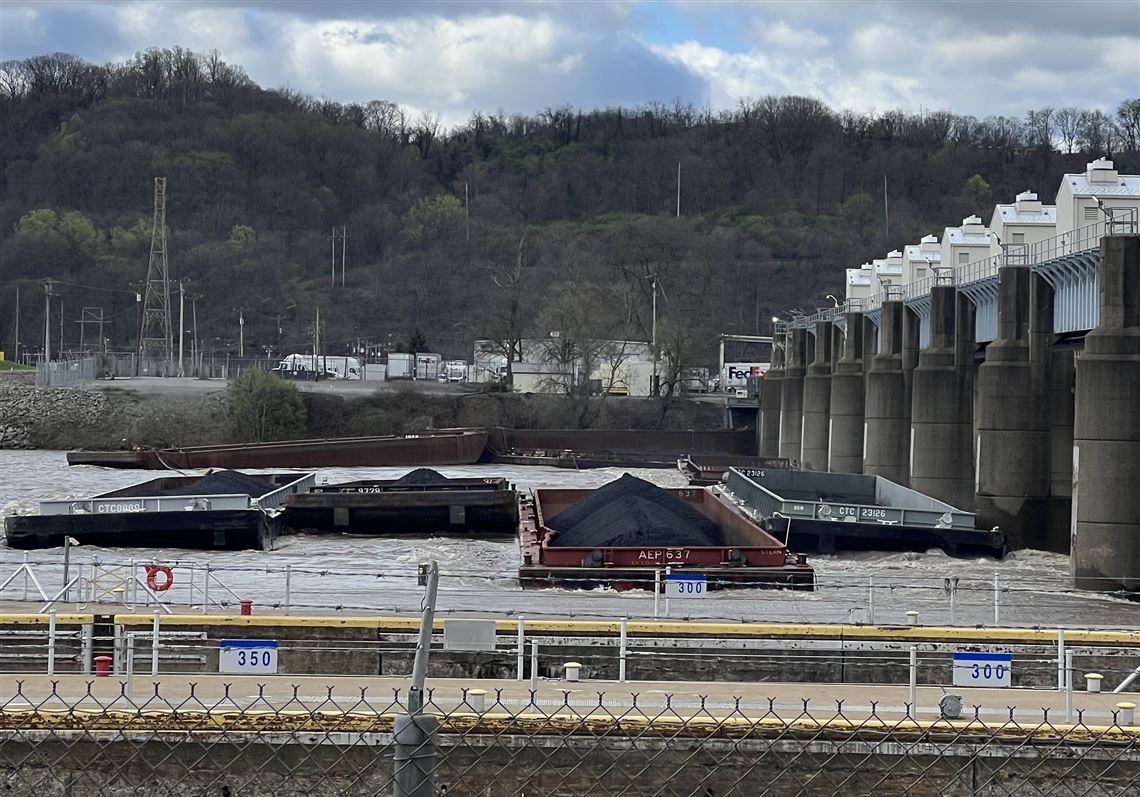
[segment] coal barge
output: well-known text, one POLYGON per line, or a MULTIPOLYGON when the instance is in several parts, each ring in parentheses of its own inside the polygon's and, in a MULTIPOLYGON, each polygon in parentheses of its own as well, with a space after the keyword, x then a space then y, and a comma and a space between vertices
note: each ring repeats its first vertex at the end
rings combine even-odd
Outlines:
POLYGON ((504 478, 448 478, 430 469, 420 468, 394 480, 357 481, 316 486, 307 492, 286 496, 284 522, 289 528, 321 533, 374 534, 452 534, 514 534, 519 523, 518 495, 512 484, 504 478))
POLYGON ((707 488, 661 489, 628 475, 599 489, 534 489, 531 499, 522 503, 519 530, 520 555, 519 582, 525 588, 608 586, 615 589, 655 588, 655 572, 669 568, 674 572, 706 577, 709 590, 731 587, 814 589, 814 571, 802 555, 797 555, 763 529, 759 522, 728 500, 707 488))
POLYGON ((282 529, 281 516, 285 497, 311 489, 315 474, 242 474, 230 470, 189 477, 165 477, 88 498, 40 502, 40 515, 6 517, 5 534, 8 547, 26 549, 61 547, 68 536, 81 544, 98 546, 240 550, 245 549, 270 549, 282 529))
POLYGON ((1001 558, 1004 552, 1004 535, 999 529, 975 530, 975 515, 878 476, 775 469, 730 469, 724 491, 756 513, 771 532, 797 551, 830 554, 840 551, 872 550, 895 551, 925 551, 938 548, 952 555, 983 555, 1001 558))

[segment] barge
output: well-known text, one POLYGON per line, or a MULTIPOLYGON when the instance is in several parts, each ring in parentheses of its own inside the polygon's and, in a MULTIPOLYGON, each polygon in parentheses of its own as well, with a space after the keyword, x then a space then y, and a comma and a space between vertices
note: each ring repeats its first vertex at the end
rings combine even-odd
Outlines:
POLYGON ((755 512, 772 534, 797 551, 830 554, 842 551, 925 551, 938 548, 952 555, 982 555, 1000 558, 1004 552, 1004 535, 999 529, 976 530, 974 515, 878 476, 775 469, 731 469, 723 491, 755 512))
POLYGON ((400 479, 360 481, 315 486, 308 492, 289 495, 285 500, 284 522, 288 528, 321 533, 374 534, 427 534, 450 533, 481 534, 514 534, 519 524, 518 495, 512 484, 504 478, 462 478, 427 481, 407 480, 414 472, 400 479))
POLYGON ((40 502, 40 515, 12 516, 5 519, 5 538, 10 549, 60 548, 68 537, 81 544, 94 546, 239 550, 246 549, 271 549, 282 528, 281 515, 286 497, 311 489, 316 474, 246 474, 225 471, 190 477, 163 477, 129 487, 85 498, 40 502))
POLYGON ((533 489, 531 499, 522 501, 518 536, 521 560, 518 579, 523 588, 569 587, 586 589, 604 585, 614 589, 655 588, 655 574, 670 568, 673 572, 706 577, 708 589, 785 587, 814 590, 814 571, 803 556, 791 553, 785 545, 766 532, 759 523, 730 501, 708 489, 686 488, 666 490, 721 528, 725 544, 704 546, 643 545, 633 546, 560 546, 552 544, 558 532, 549 526, 550 519, 596 491, 585 489, 533 489))
POLYGON ((790 469, 791 461, 785 458, 768 458, 732 455, 689 455, 678 460, 675 465, 686 477, 691 486, 709 486, 721 483, 726 477, 731 467, 755 470, 778 469, 790 469))
POLYGON ((131 451, 76 451, 67 453, 68 464, 121 468, 152 469, 225 468, 305 468, 366 466, 469 465, 479 462, 486 447, 487 433, 481 429, 434 430, 412 435, 281 441, 150 450, 138 449, 131 451))

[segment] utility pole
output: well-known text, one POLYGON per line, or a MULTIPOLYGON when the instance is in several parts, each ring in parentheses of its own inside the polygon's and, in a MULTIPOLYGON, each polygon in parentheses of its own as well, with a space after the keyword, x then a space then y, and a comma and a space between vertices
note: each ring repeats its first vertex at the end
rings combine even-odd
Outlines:
POLYGON ((50 320, 52 289, 52 284, 50 278, 44 282, 45 296, 45 315, 44 338, 44 360, 45 364, 50 363, 51 359, 50 354, 51 350, 50 343, 50 320))
POLYGON ((436 749, 437 717, 423 712, 425 687, 433 630, 439 575, 438 563, 433 561, 429 564, 420 564, 420 583, 425 586, 419 634, 413 665, 412 682, 408 693, 407 714, 396 716, 393 730, 394 752, 393 797, 430 797, 434 794, 433 775, 437 753, 436 749))
POLYGON ((185 329, 184 320, 184 288, 181 280, 178 284, 179 292, 179 323, 178 346, 178 377, 185 377, 184 364, 184 333, 185 329))
POLYGON ((342 246, 341 273, 342 278, 341 287, 345 287, 346 252, 347 230, 346 226, 342 224, 342 232, 341 236, 342 246))
POLYGON ((469 213, 469 192, 468 183, 465 181, 464 189, 465 227, 465 233, 466 243, 470 244, 469 213))
POLYGON ((239 357, 244 358, 244 309, 239 307, 239 357))
POLYGON ((676 217, 680 218, 681 185, 681 161, 678 161, 677 172, 677 181, 676 204, 676 217))
POLYGON ((657 333, 657 275, 654 273, 652 281, 652 344, 653 378, 652 391, 655 396, 659 394, 658 383, 658 356, 657 333))
POLYGON ((337 234, 335 224, 332 228, 331 237, 331 287, 335 288, 336 266, 336 242, 337 234))
POLYGON ((888 239, 890 238, 889 227, 889 218, 888 195, 887 177, 884 173, 883 179, 884 187, 884 204, 885 226, 885 232, 888 239))
POLYGON ((200 374, 199 350, 197 324, 196 319, 196 295, 192 299, 192 326, 193 330, 192 347, 192 358, 196 375, 200 374))
POLYGON ((59 358, 62 362, 64 358, 64 299, 61 297, 59 312, 59 342, 58 344, 59 358))
POLYGON ((16 286, 15 329, 14 354, 14 361, 19 362, 20 333, 20 296, 19 285, 16 286))

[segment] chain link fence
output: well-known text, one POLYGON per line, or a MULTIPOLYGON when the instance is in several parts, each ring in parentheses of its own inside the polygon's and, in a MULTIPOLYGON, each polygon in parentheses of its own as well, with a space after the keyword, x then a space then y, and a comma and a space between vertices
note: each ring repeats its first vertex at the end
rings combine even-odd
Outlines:
POLYGON ((1134 795, 1140 792, 1140 731, 1130 710, 1112 712, 1111 719, 1056 724, 1045 710, 1038 720, 983 718, 967 708, 961 718, 917 722, 895 709, 805 701, 794 709, 773 699, 673 701, 668 694, 617 694, 570 688, 516 699, 475 689, 427 693, 423 713, 409 716, 407 692, 308 684, 270 686, 249 682, 174 688, 152 683, 132 695, 124 683, 109 680, 33 683, 6 679, 0 710, 0 791, 41 797, 146 794, 244 796, 251 795, 472 795, 598 795, 719 797, 765 795, 1134 795))
POLYGON ((37 364, 35 385, 39 387, 68 387, 81 385, 95 380, 97 372, 97 358, 92 357, 78 359, 66 360, 37 364))

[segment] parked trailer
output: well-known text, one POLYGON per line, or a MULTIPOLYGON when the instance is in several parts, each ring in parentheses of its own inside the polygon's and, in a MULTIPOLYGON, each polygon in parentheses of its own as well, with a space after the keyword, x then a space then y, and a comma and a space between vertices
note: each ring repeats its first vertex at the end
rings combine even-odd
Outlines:
POLYGON ((711 488, 685 488, 668 490, 721 527, 727 544, 720 546, 558 547, 548 544, 554 532, 545 521, 593 492, 587 489, 536 489, 520 508, 519 540, 521 560, 518 577, 523 588, 545 588, 556 586, 583 588, 606 586, 616 589, 654 588, 656 571, 672 568, 673 572, 706 577, 710 590, 731 587, 814 589, 814 572, 804 556, 791 553, 787 546, 766 532, 752 516, 711 488))

